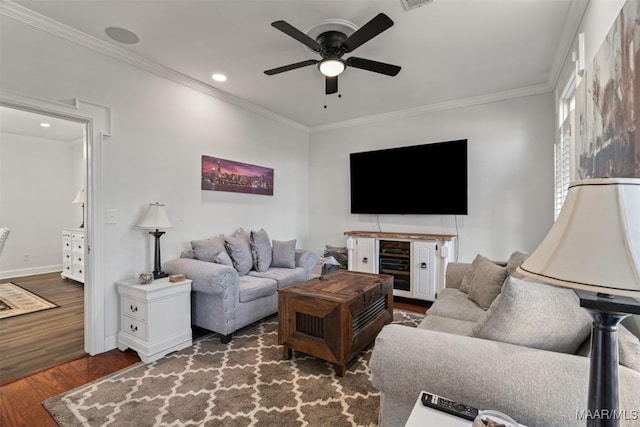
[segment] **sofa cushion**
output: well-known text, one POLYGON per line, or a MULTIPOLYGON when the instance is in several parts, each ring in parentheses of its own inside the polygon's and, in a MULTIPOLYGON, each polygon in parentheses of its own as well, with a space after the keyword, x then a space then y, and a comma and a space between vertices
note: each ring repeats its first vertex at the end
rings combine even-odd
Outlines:
POLYGON ((486 259, 483 255, 477 254, 464 276, 460 285, 459 289, 461 292, 468 293, 470 288, 470 284, 474 276, 478 266, 482 260, 486 259))
POLYGON ((215 263, 221 264, 233 267, 233 262, 231 258, 226 250, 220 252, 214 256, 213 261, 215 263))
POLYGON ((253 268, 257 271, 264 272, 270 268, 272 261, 272 248, 269 236, 265 230, 261 229, 260 231, 251 231, 251 250, 253 258, 253 268))
POLYGON ((265 278, 253 277, 245 275, 239 278, 239 302, 244 303, 274 294, 277 290, 277 284, 275 280, 265 278))
POLYGON ((249 276, 267 278, 277 281, 278 290, 306 280, 306 273, 304 269, 305 268, 297 267, 293 269, 289 268, 282 268, 272 267, 265 272, 261 272, 253 271, 249 272, 249 276))
POLYGON ((483 319, 474 328, 474 335, 480 338, 551 351, 574 354, 580 345, 591 332, 591 316, 579 304, 578 298, 571 289, 558 287, 538 282, 520 279, 509 276, 505 283, 500 294, 493 303, 483 319))
POLYGON ((273 240, 272 256, 273 258, 271 263, 272 267, 295 268, 295 255, 296 239, 286 241, 279 241, 273 240))
POLYGON ((443 288, 438 294, 436 300, 427 311, 427 317, 433 315, 466 321, 476 322, 484 318, 486 312, 467 297, 467 294, 454 288, 443 288))
POLYGON ((501 291, 503 284, 508 275, 508 271, 506 267, 502 267, 485 258, 479 264, 472 280, 469 285, 468 298, 475 302, 482 308, 487 310, 501 291))
POLYGON ((191 245, 193 249, 196 259, 203 261, 210 262, 214 262, 214 258, 218 253, 222 252, 226 252, 225 245, 225 239, 223 235, 219 235, 212 238, 201 240, 197 240, 191 241, 191 245))
MULTIPOLYGON (((618 346, 619 364, 640 372, 640 339, 634 335, 631 331, 621 324, 618 327, 618 346)), ((591 338, 589 335, 578 349, 576 354, 582 356, 589 357, 590 355, 591 338)))
POLYGON ((515 271, 527 258, 528 258, 529 254, 525 252, 521 251, 514 251, 511 255, 507 262, 506 267, 510 275, 515 275, 519 278, 525 277, 515 271))
POLYGON ((225 237, 225 244, 227 251, 232 259, 233 265, 240 275, 245 275, 253 268, 253 259, 250 247, 250 239, 248 233, 241 228, 240 228, 231 236, 225 237))
POLYGON ((428 314, 418 326, 418 328, 459 335, 469 336, 473 336, 473 327, 476 323, 474 322, 428 314))
POLYGON ((502 262, 493 261, 487 258, 480 254, 477 254, 476 256, 465 273, 463 277, 459 287, 460 291, 467 293, 469 292, 471 283, 472 282, 478 267, 482 261, 486 260, 491 262, 499 266, 504 267, 506 266, 506 263, 502 262))

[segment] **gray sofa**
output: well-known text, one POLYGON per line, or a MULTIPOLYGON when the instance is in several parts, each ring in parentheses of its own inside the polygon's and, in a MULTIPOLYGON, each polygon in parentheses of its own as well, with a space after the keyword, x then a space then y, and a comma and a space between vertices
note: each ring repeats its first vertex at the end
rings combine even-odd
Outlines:
MULTIPOLYGON (((233 236, 217 236, 210 239, 191 242, 194 249, 183 252, 180 258, 168 261, 163 264, 162 269, 169 274, 183 274, 192 281, 192 324, 199 327, 221 334, 221 342, 228 343, 232 338, 233 332, 278 311, 278 290, 309 279, 318 258, 316 254, 308 250, 295 249, 295 241, 283 242, 274 241, 264 245, 263 255, 269 252, 266 264, 255 247, 253 238, 249 240, 248 247, 251 252, 247 255, 244 243, 245 238, 233 240, 233 236), (283 243, 288 247, 286 259, 276 262, 278 257, 277 249, 279 243, 283 243), (244 250, 243 258, 236 250, 239 246, 244 250), (229 243, 239 243, 235 247, 229 243), (220 239, 225 246, 220 246, 220 239)), ((242 228, 233 235, 241 234, 242 228)))
MULTIPOLYGON (((446 274, 446 285, 417 328, 391 324, 384 327, 376 340, 370 363, 373 385, 381 391, 379 420, 381 426, 404 426, 421 391, 426 391, 482 409, 493 409, 506 413, 526 426, 584 426, 586 422, 578 412, 587 408, 589 365, 590 319, 571 290, 543 284, 518 277, 515 268, 523 261, 522 253, 513 253, 509 263, 494 263, 503 270, 491 279, 498 282, 504 277, 504 282, 486 310, 470 297, 469 278, 478 274, 479 268, 473 273, 471 263, 449 263, 446 274)), ((620 361, 619 369, 620 409, 625 417, 620 426, 640 426, 640 339, 638 316, 626 318, 618 332, 620 361)))

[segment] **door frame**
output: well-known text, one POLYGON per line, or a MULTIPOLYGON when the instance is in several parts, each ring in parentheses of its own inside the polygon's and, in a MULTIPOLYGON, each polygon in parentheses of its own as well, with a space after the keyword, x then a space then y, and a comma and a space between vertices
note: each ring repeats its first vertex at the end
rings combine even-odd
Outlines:
POLYGON ((103 206, 102 175, 102 149, 104 141, 110 137, 111 117, 111 108, 77 99, 66 102, 51 101, 8 90, 2 89, 0 93, 0 105, 11 108, 23 110, 39 114, 43 114, 84 124, 85 128, 84 149, 86 201, 85 218, 86 245, 85 250, 85 260, 84 315, 84 350, 92 356, 105 351, 105 325, 104 300, 103 247, 104 225, 100 215, 103 206))

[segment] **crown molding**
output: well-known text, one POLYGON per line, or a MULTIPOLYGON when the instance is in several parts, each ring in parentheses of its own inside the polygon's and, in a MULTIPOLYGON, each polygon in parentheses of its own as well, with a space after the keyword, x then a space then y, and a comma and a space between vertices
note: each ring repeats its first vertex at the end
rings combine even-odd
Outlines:
POLYGON ((552 63, 550 69, 548 77, 548 83, 551 88, 556 88, 563 70, 567 61, 571 61, 571 57, 570 52, 573 44, 578 32, 579 27, 590 0, 577 0, 572 2, 566 18, 563 32, 560 38, 556 52, 552 63))
POLYGON ((9 0, 1 0, 0 5, 0 14, 1 14, 56 36, 128 64, 221 100, 298 130, 309 131, 309 127, 240 98, 236 97, 177 71, 94 37, 19 5, 9 0))
POLYGON ((188 87, 292 128, 308 132, 316 132, 374 123, 380 121, 407 117, 439 111, 471 106, 544 93, 551 91, 557 81, 562 66, 565 60, 588 1, 577 1, 572 4, 567 22, 571 23, 563 33, 563 41, 557 51, 547 83, 467 98, 427 105, 409 109, 369 116, 317 126, 307 126, 298 122, 223 91, 155 62, 77 30, 8 0, 0 0, 0 14, 4 15, 51 34, 146 71, 188 87))
POLYGON ((530 96, 549 92, 553 89, 545 83, 536 85, 482 95, 474 97, 466 98, 423 106, 415 108, 386 113, 375 115, 323 125, 311 127, 309 132, 317 132, 373 123, 388 120, 409 117, 429 113, 472 106, 501 101, 516 98, 530 96))

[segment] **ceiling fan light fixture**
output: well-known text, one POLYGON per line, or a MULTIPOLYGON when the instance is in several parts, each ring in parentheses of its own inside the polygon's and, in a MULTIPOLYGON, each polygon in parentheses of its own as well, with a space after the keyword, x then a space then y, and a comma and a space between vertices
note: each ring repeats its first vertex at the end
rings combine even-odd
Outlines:
POLYGON ((335 77, 341 74, 345 69, 345 62, 338 58, 329 58, 321 61, 318 65, 320 72, 324 75, 328 77, 335 77))

